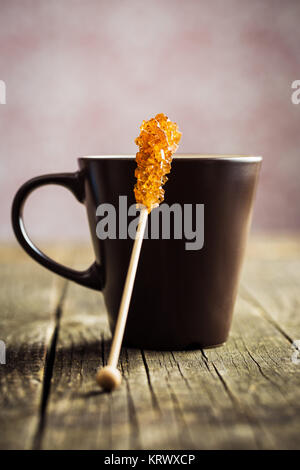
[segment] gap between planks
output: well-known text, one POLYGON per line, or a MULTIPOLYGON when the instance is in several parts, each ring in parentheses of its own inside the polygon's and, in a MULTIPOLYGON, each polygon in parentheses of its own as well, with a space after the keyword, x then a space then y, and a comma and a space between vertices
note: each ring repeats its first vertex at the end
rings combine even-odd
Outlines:
POLYGON ((62 289, 54 314, 54 323, 55 321, 53 332, 48 345, 45 359, 44 374, 42 384, 39 413, 39 422, 33 440, 33 450, 40 450, 46 421, 47 405, 51 390, 51 383, 56 352, 56 348, 60 327, 60 322, 62 315, 63 304, 66 296, 68 284, 69 281, 64 281, 62 289))

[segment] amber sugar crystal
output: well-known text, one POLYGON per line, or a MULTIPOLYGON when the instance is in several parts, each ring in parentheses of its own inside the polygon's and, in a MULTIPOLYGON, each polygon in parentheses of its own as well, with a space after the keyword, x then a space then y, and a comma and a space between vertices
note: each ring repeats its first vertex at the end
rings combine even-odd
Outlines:
POLYGON ((149 213, 164 200, 164 191, 163 186, 168 179, 166 175, 170 172, 173 153, 177 150, 181 136, 177 124, 169 120, 167 116, 162 113, 156 115, 155 118, 143 122, 140 128, 140 135, 135 139, 135 143, 139 146, 139 150, 136 155, 137 166, 135 173, 137 180, 134 191, 137 204, 143 204, 147 208, 149 213))

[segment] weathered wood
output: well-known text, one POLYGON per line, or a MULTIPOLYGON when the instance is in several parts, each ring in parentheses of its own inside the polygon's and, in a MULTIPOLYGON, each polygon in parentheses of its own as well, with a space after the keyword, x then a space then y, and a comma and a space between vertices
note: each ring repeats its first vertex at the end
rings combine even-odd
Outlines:
POLYGON ((0 365, 0 416, 1 427, 0 448, 5 449, 26 449, 32 447, 32 443, 37 434, 40 422, 40 411, 43 394, 43 383, 45 379, 45 361, 55 330, 56 316, 62 293, 62 284, 59 279, 29 259, 27 255, 18 247, 2 246, 0 250, 0 300, 1 306, 0 339, 6 343, 6 365, 0 365))
POLYGON ((278 328, 291 342, 296 339, 300 339, 300 324, 299 320, 300 298, 299 294, 300 278, 300 255, 296 257, 280 251, 281 245, 278 246, 277 258, 269 258, 267 250, 265 256, 262 255, 258 258, 249 258, 246 264, 240 290, 250 303, 260 309, 261 314, 278 328))
MULTIPOLYGON (((91 292, 74 285, 70 285, 66 300, 58 338, 56 358, 54 364, 52 384, 42 448, 62 448, 99 449, 104 448, 121 449, 145 447, 143 440, 153 438, 158 434, 158 411, 153 404, 153 397, 148 384, 147 374, 140 351, 130 350, 122 352, 120 365, 125 377, 122 386, 112 394, 102 393, 95 382, 96 369, 102 364, 106 363, 109 349, 109 333, 102 295, 95 292, 91 292), (141 433, 141 413, 146 437, 141 433)), ((167 429, 165 440, 166 444, 173 429, 167 429)), ((171 411, 170 424, 174 426, 174 419, 171 411)))
MULTIPOLYGON (((4 280, 0 294, 6 335, 15 339, 10 343, 24 345, 11 363, 0 367, 2 390, 0 413, 1 426, 6 423, 6 437, 0 436, 1 448, 30 447, 46 449, 142 449, 152 448, 179 449, 183 448, 220 449, 300 448, 300 365, 292 362, 292 341, 300 338, 299 295, 300 251, 298 238, 284 240, 268 239, 250 244, 230 337, 224 347, 203 351, 159 352, 122 349, 120 364, 124 379, 120 389, 111 394, 101 392, 95 382, 95 373, 100 364, 107 361, 110 337, 102 294, 68 283, 63 302, 59 300, 62 295, 62 286, 52 289, 52 304, 50 303, 49 282, 51 275, 28 260, 20 262, 20 268, 9 261, 13 255, 8 253, 0 275, 4 280), (24 311, 34 313, 28 317, 30 329, 22 323, 24 311), (46 359, 48 371, 44 372, 45 350, 53 348, 46 359), (20 361, 24 351, 32 360, 20 361), (35 283, 40 286, 38 292, 31 287, 35 283), (44 375, 52 383, 45 384, 44 375), (45 339, 46 325, 50 331, 45 339), (14 368, 12 374, 7 366, 14 368), (19 285, 14 293, 14 284, 19 285), (25 388, 19 387, 22 380, 25 388)), ((79 249, 78 254, 82 267, 86 266, 86 249, 79 249)))
POLYGON ((291 360, 292 349, 289 341, 271 324, 261 315, 259 309, 240 296, 238 300, 232 331, 229 340, 223 348, 205 351, 209 368, 218 375, 228 395, 236 408, 244 414, 255 431, 256 443, 259 448, 287 449, 300 447, 300 374, 299 365, 294 364, 291 360))
POLYGON ((121 366, 125 379, 121 389, 111 395, 98 393, 93 379, 98 365, 97 355, 102 347, 102 359, 106 360, 109 334, 106 324, 101 326, 101 310, 104 314, 104 308, 100 306, 100 295, 88 292, 84 300, 80 287, 72 286, 65 307, 59 346, 68 351, 68 341, 72 341, 73 347, 82 359, 81 366, 85 372, 77 382, 71 379, 78 369, 74 358, 66 363, 72 370, 70 377, 64 372, 65 355, 58 357, 54 369, 54 379, 43 445, 47 448, 231 448, 288 448, 300 444, 298 436, 299 414, 298 404, 299 398, 293 387, 299 388, 297 366, 290 361, 291 352, 290 343, 247 297, 238 301, 231 337, 226 346, 216 350, 180 352, 156 352, 132 350, 124 350, 121 359, 121 366), (91 341, 85 312, 79 324, 71 323, 81 301, 81 311, 87 312, 93 325, 91 329, 98 339, 91 341), (84 359, 80 353, 80 345, 84 337, 85 344, 97 344, 96 348, 84 353, 84 359), (81 390, 90 396, 86 402, 76 399, 81 390), (88 416, 86 430, 82 432, 84 417, 88 416), (64 380, 60 388, 56 371, 64 380), (65 420, 71 420, 71 426, 66 431, 65 420), (78 330, 82 331, 78 344, 78 330), (285 391, 285 380, 290 383, 285 391), (281 432, 282 428, 286 434, 283 439, 281 432), (101 334, 104 340, 101 346, 101 334))
POLYGON ((101 337, 106 334, 107 326, 105 317, 102 312, 103 308, 101 294, 93 292, 75 285, 69 284, 59 331, 49 400, 47 411, 45 433, 42 442, 42 448, 80 448, 92 432, 94 439, 103 443, 103 447, 109 448, 111 444, 110 430, 111 422, 109 406, 109 395, 102 394, 95 382, 95 373, 102 360, 102 350, 101 337), (99 401, 100 393, 103 400, 99 401))

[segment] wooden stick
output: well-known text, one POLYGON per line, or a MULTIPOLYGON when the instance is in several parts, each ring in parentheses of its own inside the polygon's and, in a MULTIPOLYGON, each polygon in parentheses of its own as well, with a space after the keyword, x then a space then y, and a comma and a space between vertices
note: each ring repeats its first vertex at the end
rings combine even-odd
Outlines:
POLYGON ((127 319, 130 302, 136 274, 140 253, 148 216, 148 210, 144 206, 141 210, 136 236, 134 243, 128 270, 125 283, 120 306, 115 330, 110 352, 108 361, 108 365, 98 371, 96 378, 99 385, 106 390, 112 390, 121 384, 121 375, 117 368, 117 365, 119 357, 127 319))

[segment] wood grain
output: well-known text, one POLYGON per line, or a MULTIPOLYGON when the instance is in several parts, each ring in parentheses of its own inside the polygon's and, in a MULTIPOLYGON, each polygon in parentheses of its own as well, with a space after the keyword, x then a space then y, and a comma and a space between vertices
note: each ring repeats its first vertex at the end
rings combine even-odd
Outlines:
POLYGON ((45 366, 46 358, 49 353, 56 326, 56 320, 60 307, 63 291, 63 285, 60 279, 50 273, 32 261, 18 247, 2 246, 0 250, 0 289, 1 309, 0 338, 6 343, 6 364, 0 366, 0 390, 1 430, 0 447, 4 449, 26 449, 31 448, 40 424, 40 411, 43 399, 43 386, 45 378, 45 366))
MULTIPOLYGON (((297 238, 254 240, 249 246, 229 341, 223 347, 202 351, 160 352, 122 349, 119 366, 124 378, 121 388, 112 394, 102 392, 96 385, 95 374, 98 367, 106 363, 110 344, 110 336, 102 294, 68 283, 66 289, 63 282, 21 256, 17 250, 6 251, 1 260, 1 339, 8 341, 8 363, 0 368, 1 401, 0 406, 1 431, 0 444, 2 448, 83 449, 300 449, 300 365, 292 361, 292 342, 300 337, 299 303, 300 245, 297 238), (27 320, 24 325, 25 311, 27 320)), ((76 249, 76 267, 85 267, 87 255, 85 248, 76 249)), ((73 258, 73 248, 59 250, 69 259, 73 258)))

